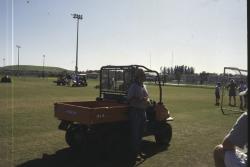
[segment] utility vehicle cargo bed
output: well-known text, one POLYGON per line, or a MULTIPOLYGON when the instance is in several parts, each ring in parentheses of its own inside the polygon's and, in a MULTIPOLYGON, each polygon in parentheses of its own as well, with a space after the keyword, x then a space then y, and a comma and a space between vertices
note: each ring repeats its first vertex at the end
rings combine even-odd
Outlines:
POLYGON ((55 117, 56 117, 60 120, 68 121, 73 122, 80 122, 78 123, 89 125, 109 122, 124 121, 128 120, 127 111, 128 113, 128 105, 126 104, 109 101, 86 101, 82 102, 63 102, 55 103, 54 105, 55 117))

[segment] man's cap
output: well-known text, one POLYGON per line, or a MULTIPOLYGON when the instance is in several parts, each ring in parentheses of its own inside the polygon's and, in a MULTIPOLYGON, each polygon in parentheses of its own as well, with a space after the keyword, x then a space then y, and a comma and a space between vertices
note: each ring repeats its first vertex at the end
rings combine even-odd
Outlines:
POLYGON ((248 89, 246 89, 246 90, 239 93, 239 96, 244 96, 248 94, 248 89))

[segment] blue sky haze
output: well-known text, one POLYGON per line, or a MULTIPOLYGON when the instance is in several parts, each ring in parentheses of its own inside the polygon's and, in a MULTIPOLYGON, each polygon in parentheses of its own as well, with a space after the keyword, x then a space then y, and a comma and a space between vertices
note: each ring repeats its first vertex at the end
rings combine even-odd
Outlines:
POLYGON ((140 64, 150 67, 155 70, 159 71, 161 66, 185 65, 194 67, 197 73, 202 71, 222 73, 225 66, 229 66, 247 69, 247 0, 241 0, 131 0, 0 0, 0 62, 0 66, 6 65, 17 64, 17 50, 16 45, 20 45, 20 64, 27 65, 42 65, 43 58, 42 55, 46 56, 45 61, 45 65, 50 66, 55 66, 64 68, 74 70, 75 66, 76 48, 76 20, 72 18, 71 13, 76 13, 83 14, 83 20, 80 20, 79 27, 79 48, 78 52, 79 60, 79 70, 98 69, 104 65, 117 65, 140 64))

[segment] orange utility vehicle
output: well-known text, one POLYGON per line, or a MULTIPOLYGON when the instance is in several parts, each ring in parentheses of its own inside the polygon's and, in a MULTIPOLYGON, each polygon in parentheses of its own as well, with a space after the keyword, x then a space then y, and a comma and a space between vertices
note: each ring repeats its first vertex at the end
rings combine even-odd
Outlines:
POLYGON ((146 116, 147 118, 144 131, 144 136, 154 135, 155 137, 156 143, 161 144, 165 146, 169 144, 172 136, 172 126, 168 123, 174 119, 170 116, 170 112, 162 102, 162 91, 160 77, 159 73, 140 65, 131 65, 127 66, 103 66, 100 70, 100 92, 99 97, 97 97, 95 101, 71 102, 63 102, 55 103, 54 106, 55 117, 61 120, 59 127, 59 129, 67 131, 65 137, 67 144, 73 148, 85 148, 92 143, 95 145, 106 146, 112 149, 112 145, 120 143, 121 144, 130 140, 128 139, 130 132, 129 128, 128 111, 127 92, 130 85, 134 80, 135 73, 136 69, 143 69, 146 75, 146 78, 150 78, 150 80, 146 80, 145 84, 152 88, 155 95, 155 86, 158 86, 159 100, 158 102, 151 99, 148 107, 146 111, 146 116))

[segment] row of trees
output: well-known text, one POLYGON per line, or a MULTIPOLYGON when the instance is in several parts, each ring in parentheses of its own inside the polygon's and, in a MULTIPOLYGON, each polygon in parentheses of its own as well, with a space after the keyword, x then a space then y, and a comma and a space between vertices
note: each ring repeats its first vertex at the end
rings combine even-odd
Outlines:
POLYGON ((195 70, 194 71, 194 67, 192 67, 181 65, 182 66, 169 67, 165 67, 165 66, 160 68, 161 73, 164 74, 173 75, 177 73, 184 74, 194 74, 195 70))
POLYGON ((179 66, 177 65, 174 67, 165 67, 165 66, 160 68, 160 72, 163 77, 163 83, 166 83, 167 79, 168 79, 167 76, 174 76, 174 79, 176 79, 179 85, 181 78, 181 76, 184 74, 194 74, 195 70, 194 67, 191 67, 183 65, 179 66))
MULTIPOLYGON (((182 65, 181 66, 177 65, 174 67, 166 67, 164 66, 160 68, 160 73, 162 77, 163 83, 166 83, 167 80, 177 80, 178 85, 179 84, 182 77, 182 75, 191 75, 195 74, 195 70, 194 67, 190 66, 182 65), (170 77, 172 78, 169 78, 170 77)), ((204 82, 208 81, 209 73, 208 73, 204 71, 200 73, 199 74, 199 81, 201 85, 205 83, 204 82)))

